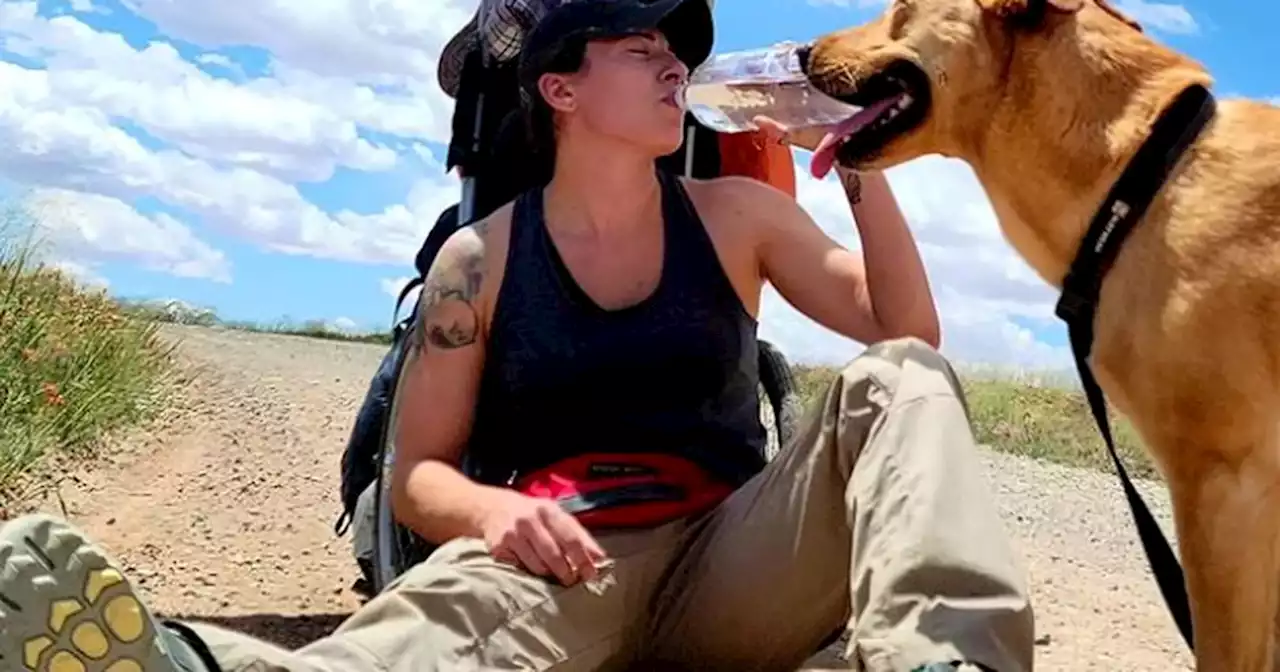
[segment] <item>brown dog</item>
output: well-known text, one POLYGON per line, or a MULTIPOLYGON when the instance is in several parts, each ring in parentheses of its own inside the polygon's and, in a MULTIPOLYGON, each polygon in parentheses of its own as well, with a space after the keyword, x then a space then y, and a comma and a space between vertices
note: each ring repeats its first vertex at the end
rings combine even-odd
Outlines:
MULTIPOLYGON (((1143 219, 1135 225, 1102 285, 1091 366, 1114 405, 1133 421, 1170 487, 1193 619, 1198 670, 1265 670, 1273 667, 1280 572, 1280 109, 1256 101, 1221 101, 1208 126, 1175 167, 1143 219)), ((884 168, 930 153, 963 159, 973 168, 992 202, 1005 237, 1044 280, 1059 288, 1096 210, 1162 110, 1188 85, 1212 83, 1201 65, 1147 37, 1135 22, 1100 0, 893 0, 883 15, 868 24, 826 34, 814 43, 805 68, 819 89, 870 110, 836 145, 818 148, 813 164, 820 173, 834 160, 853 167, 884 168)))

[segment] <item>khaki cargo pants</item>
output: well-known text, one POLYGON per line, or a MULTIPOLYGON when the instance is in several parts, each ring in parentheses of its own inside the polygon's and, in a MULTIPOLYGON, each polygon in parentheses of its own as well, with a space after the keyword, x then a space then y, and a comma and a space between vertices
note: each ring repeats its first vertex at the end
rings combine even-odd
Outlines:
POLYGON ((855 359, 826 391, 794 439, 766 469, 707 516, 648 531, 600 535, 613 562, 597 581, 565 588, 492 560, 479 540, 451 541, 347 620, 334 634, 293 652, 211 626, 190 623, 228 672, 421 672, 453 670, 796 670, 831 634, 850 628, 850 665, 856 669, 906 672, 924 664, 966 660, 1003 672, 1033 669, 1033 618, 1024 577, 980 469, 965 406, 953 372, 941 356, 919 340, 904 339, 877 344, 855 359))

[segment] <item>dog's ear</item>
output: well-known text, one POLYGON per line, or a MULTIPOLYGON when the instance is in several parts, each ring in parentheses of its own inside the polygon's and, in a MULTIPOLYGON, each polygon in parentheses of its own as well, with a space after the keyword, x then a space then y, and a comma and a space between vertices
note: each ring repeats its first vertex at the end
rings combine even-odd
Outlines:
POLYGON ((1038 25, 1048 11, 1068 14, 1079 12, 1084 6, 1087 0, 976 0, 982 9, 997 16, 1025 25, 1038 25))

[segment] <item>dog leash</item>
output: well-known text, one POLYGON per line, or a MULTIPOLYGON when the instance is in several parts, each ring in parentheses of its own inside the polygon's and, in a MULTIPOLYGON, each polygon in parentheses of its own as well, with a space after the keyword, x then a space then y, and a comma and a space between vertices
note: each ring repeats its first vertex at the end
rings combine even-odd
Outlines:
POLYGON ((1077 369, 1093 415, 1106 444, 1128 501, 1143 547, 1164 599, 1188 647, 1194 650, 1193 630, 1183 570, 1162 531, 1126 472, 1116 449, 1106 411, 1105 397, 1088 364, 1094 336, 1093 324, 1103 280, 1128 234, 1144 214, 1167 179, 1173 167, 1198 136, 1215 112, 1214 98, 1204 86, 1194 85, 1182 92, 1156 122, 1150 135, 1130 161, 1095 215, 1065 278, 1055 314, 1066 323, 1077 369))

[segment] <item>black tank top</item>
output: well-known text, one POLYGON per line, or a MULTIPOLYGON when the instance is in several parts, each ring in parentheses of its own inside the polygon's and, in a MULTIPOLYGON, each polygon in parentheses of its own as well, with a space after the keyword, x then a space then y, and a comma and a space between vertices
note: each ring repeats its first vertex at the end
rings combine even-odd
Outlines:
POLYGON ((756 321, 748 314, 722 268, 710 238, 678 178, 660 170, 664 219, 664 259, 661 278, 655 291, 643 302, 618 310, 604 310, 584 293, 561 259, 546 228, 541 187, 523 193, 514 204, 508 257, 493 316, 475 420, 468 450, 468 467, 480 480, 498 485, 562 459, 588 452, 659 452, 684 456, 732 485, 740 485, 762 468, 765 437, 759 414, 756 321))

